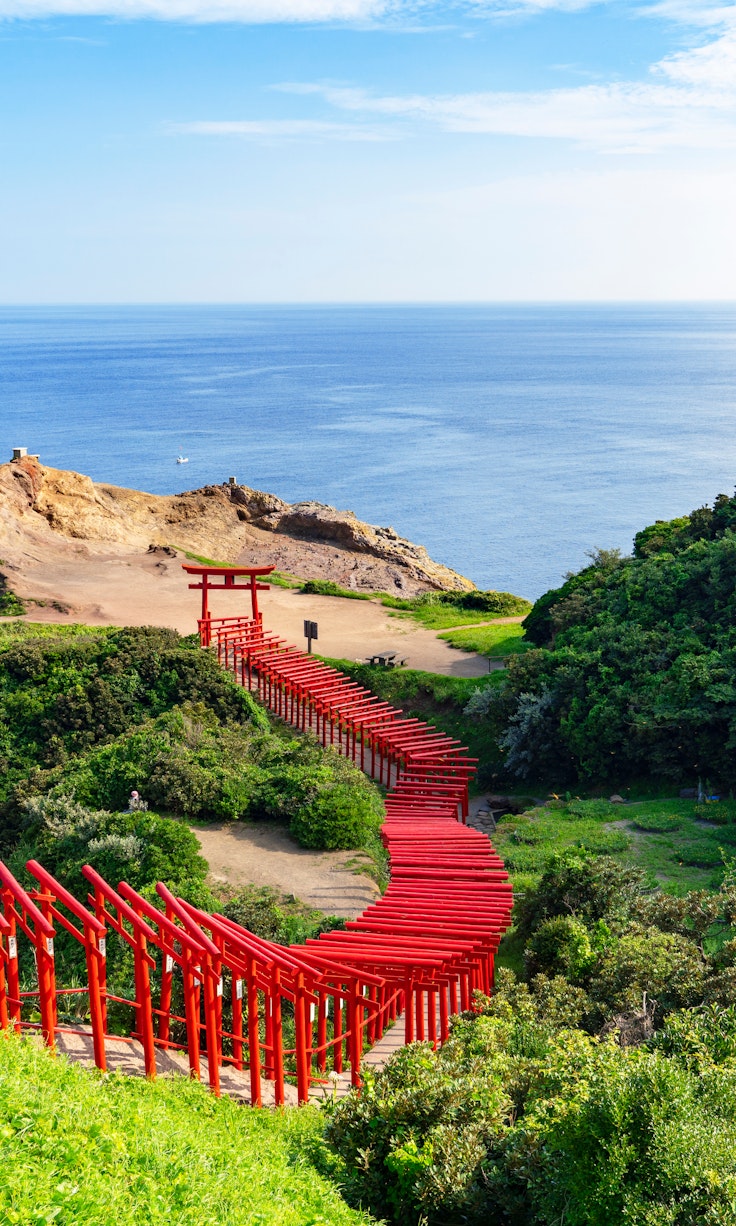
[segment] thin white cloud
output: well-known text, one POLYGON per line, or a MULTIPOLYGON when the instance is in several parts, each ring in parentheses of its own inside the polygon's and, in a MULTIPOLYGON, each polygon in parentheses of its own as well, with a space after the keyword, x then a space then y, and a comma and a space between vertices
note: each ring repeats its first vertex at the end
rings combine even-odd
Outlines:
POLYGON ((172 130, 182 133, 209 136, 237 136, 254 140, 328 140, 372 142, 397 139, 398 133, 387 128, 370 127, 353 123, 343 123, 303 119, 282 120, 200 121, 172 125, 172 130))
POLYGON ((678 53, 666 58, 657 65, 655 69, 679 85, 694 86, 712 91, 719 89, 733 93, 736 89, 736 21, 733 29, 728 31, 715 40, 703 46, 678 53))
POLYGON ((565 140, 605 151, 646 153, 669 148, 719 150, 736 148, 736 28, 723 33, 705 45, 672 55, 654 65, 648 78, 640 82, 615 82, 541 91, 504 91, 447 95, 373 95, 364 90, 336 84, 286 84, 277 88, 302 95, 317 94, 338 110, 365 117, 378 115, 414 125, 415 130, 428 126, 447 132, 565 140))
POLYGON ((56 16, 90 16, 124 19, 149 19, 202 23, 235 22, 259 24, 270 23, 360 22, 380 17, 388 8, 388 0, 0 0, 0 18, 32 19, 56 16))
POLYGON ((528 14, 547 9, 573 10, 588 7, 599 0, 0 0, 0 18, 33 20, 39 18, 72 16, 104 17, 132 20, 144 19, 198 23, 234 22, 247 24, 340 22, 363 25, 388 24, 397 28, 422 32, 426 25, 406 26, 406 21, 431 15, 436 12, 502 17, 511 14, 528 14))

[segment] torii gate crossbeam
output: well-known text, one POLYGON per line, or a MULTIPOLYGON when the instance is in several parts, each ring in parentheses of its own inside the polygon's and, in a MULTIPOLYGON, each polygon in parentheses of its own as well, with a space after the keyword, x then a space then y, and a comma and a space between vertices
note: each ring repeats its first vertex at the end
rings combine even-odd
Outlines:
POLYGON ((269 591, 269 584, 258 583, 258 578, 271 574, 275 568, 274 565, 255 567, 224 567, 188 564, 182 564, 182 568, 190 575, 199 576, 200 581, 188 584, 190 589, 202 590, 202 607, 200 623, 200 635, 203 646, 209 646, 211 641, 211 618, 209 608, 209 591, 234 590, 250 591, 251 597, 252 618, 257 623, 262 623, 262 616, 258 608, 257 591, 269 591), (247 576, 247 583, 238 583, 237 579, 247 576))

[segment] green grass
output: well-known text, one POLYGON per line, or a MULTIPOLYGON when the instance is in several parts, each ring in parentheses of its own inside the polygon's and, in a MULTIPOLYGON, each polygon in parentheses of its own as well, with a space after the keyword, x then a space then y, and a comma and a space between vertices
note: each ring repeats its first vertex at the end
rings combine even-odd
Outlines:
MULTIPOLYGON (((290 574, 278 571, 274 571, 269 575, 262 577, 264 582, 289 589, 301 588, 303 581, 290 574)), ((182 549, 178 546, 173 546, 189 560, 203 566, 222 567, 229 567, 234 565, 230 562, 218 561, 182 549)))
POLYGON ((0 591, 0 617, 14 617, 26 615, 27 610, 27 604, 15 595, 11 590, 0 591))
POLYGON ((265 581, 272 585, 287 589, 297 590, 302 588, 303 581, 292 574, 275 570, 269 575, 265 577, 265 581))
POLYGON ((214 560, 182 549, 178 546, 170 546, 185 556, 189 560, 203 566, 222 567, 228 567, 232 565, 230 562, 214 560))
POLYGON ((520 624, 505 624, 492 623, 467 629, 458 629, 439 634, 439 638, 450 642, 452 646, 467 652, 474 652, 491 656, 507 656, 525 651, 533 645, 524 639, 524 632, 520 624))
POLYGON ((554 852, 572 846, 579 846, 595 854, 607 853, 643 869, 651 886, 658 885, 672 893, 681 894, 689 890, 717 888, 722 880, 725 862, 736 854, 736 805, 726 802, 711 806, 700 806, 694 801, 660 799, 634 802, 626 805, 612 804, 605 800, 554 800, 517 816, 510 815, 500 821, 493 841, 519 891, 532 887, 538 879, 549 856, 554 852), (719 824, 711 825, 715 817, 719 824))
POLYGON ((331 580, 311 579, 301 584, 301 591, 305 594, 309 594, 329 596, 355 600, 370 600, 373 594, 346 589, 331 580))
POLYGON ((501 670, 480 678, 461 678, 408 669, 388 669, 347 660, 320 657, 327 663, 339 669, 383 699, 402 709, 410 716, 424 719, 468 747, 470 756, 477 757, 482 764, 478 787, 490 786, 492 772, 498 762, 498 751, 487 723, 466 717, 462 711, 475 689, 501 685, 505 679, 501 670))
POLYGON ((0 624, 0 651, 8 648, 18 641, 39 638, 62 638, 106 634, 114 632, 118 627, 104 627, 90 626, 79 623, 63 624, 10 621, 0 624))
POLYGON ((183 1078, 150 1082, 122 1075, 101 1076, 54 1058, 33 1043, 3 1036, 0 1042, 0 1219, 4 1226, 105 1226, 297 1226, 368 1226, 369 1216, 347 1208, 334 1185, 315 1169, 323 1123, 316 1107, 277 1111, 244 1109, 183 1078))
MULTIPOLYGON (((395 610, 393 616, 411 618, 427 628, 438 630, 467 625, 493 622, 494 614, 465 608, 456 605, 443 603, 425 603, 406 601, 381 595, 381 604, 395 610)), ((523 616, 527 609, 503 616, 523 616)))
POLYGON ((489 616, 477 611, 463 610, 455 606, 439 605, 432 605, 420 606, 410 610, 395 609, 394 604, 390 604, 383 598, 380 603, 394 610, 390 615, 400 618, 408 618, 419 623, 428 629, 443 630, 448 628, 481 623, 490 620, 489 616))

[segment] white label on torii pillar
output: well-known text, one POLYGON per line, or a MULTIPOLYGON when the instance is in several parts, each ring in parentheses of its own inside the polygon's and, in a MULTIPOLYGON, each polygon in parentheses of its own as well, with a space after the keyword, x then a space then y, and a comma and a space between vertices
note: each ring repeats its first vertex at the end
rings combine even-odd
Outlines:
POLYGON ((165 964, 165 970, 167 974, 173 972, 174 962, 173 956, 169 955, 166 955, 165 964))
POLYGON ((98 952, 102 958, 106 958, 106 938, 100 938, 98 941, 98 952))
POLYGON ((53 956, 54 950, 54 945, 53 938, 46 938, 46 951, 48 955, 53 956))
POLYGON ((8 940, 8 955, 11 960, 17 958, 17 939, 11 936, 8 940))
POLYGON ((239 978, 235 980, 235 984, 236 1000, 243 1000, 243 980, 239 978))
POLYGON ((223 980, 221 976, 218 980, 217 985, 216 995, 220 998, 223 994, 223 980))

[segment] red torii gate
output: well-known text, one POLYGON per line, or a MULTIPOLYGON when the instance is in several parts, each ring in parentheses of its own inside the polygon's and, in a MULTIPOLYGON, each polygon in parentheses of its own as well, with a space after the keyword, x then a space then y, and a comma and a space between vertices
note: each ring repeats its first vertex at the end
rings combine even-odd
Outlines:
MULTIPOLYGON (((269 591, 269 584, 258 583, 258 577, 269 575, 275 569, 274 565, 255 567, 223 567, 204 565, 182 564, 183 569, 189 574, 200 576, 200 582, 190 583, 188 588, 202 590, 202 610, 199 622, 200 638, 203 646, 209 646, 211 642, 213 620, 210 615, 208 597, 210 591, 229 590, 239 590, 250 591, 253 620, 258 623, 262 622, 262 616, 258 608, 257 591, 269 591), (236 579, 243 576, 248 576, 248 583, 237 583, 236 579), (221 581, 213 583, 213 579, 221 581)), ((227 620, 217 618, 218 622, 227 620)))

